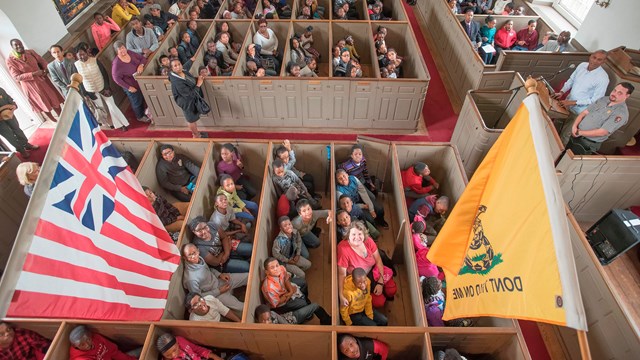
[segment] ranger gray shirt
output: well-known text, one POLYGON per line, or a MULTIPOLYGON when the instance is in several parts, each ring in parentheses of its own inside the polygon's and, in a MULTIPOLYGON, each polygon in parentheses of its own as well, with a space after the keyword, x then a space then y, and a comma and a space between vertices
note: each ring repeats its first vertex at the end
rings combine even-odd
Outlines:
POLYGON ((587 107, 588 114, 583 118, 578 127, 579 130, 592 130, 601 128, 606 130, 610 133, 604 136, 588 137, 584 137, 595 142, 603 142, 608 139, 611 134, 627 123, 629 115, 627 106, 625 102, 611 106, 608 106, 609 102, 609 96, 604 96, 592 104, 587 107))

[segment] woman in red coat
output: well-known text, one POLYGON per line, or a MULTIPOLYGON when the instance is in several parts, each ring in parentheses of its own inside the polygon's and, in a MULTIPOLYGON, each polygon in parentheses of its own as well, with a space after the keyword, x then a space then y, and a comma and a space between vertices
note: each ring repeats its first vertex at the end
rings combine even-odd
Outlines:
POLYGON ((59 116, 61 112, 61 104, 65 101, 60 93, 55 89, 48 76, 47 63, 42 57, 32 50, 25 50, 23 43, 17 39, 11 39, 12 51, 6 61, 7 66, 12 77, 21 85, 22 89, 27 97, 29 103, 35 112, 44 112, 51 121, 56 122, 55 117, 50 113, 53 109, 59 116))

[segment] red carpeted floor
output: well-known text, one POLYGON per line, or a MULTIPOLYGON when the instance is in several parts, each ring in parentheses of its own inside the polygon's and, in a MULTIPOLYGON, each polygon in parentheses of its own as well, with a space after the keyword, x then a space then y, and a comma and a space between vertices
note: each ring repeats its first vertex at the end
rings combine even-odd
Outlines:
MULTIPOLYGON (((440 142, 449 142, 456 124, 457 117, 450 102, 442 80, 413 11, 413 7, 404 5, 430 75, 430 80, 427 95, 422 113, 428 133, 428 135, 367 135, 376 138, 393 141, 440 142)), ((207 134, 212 138, 278 139, 286 138, 294 140, 342 140, 351 141, 355 140, 358 134, 304 133, 300 132, 284 133, 254 132, 233 132, 211 131, 207 134)), ((190 138, 190 131, 162 130, 147 130, 147 125, 130 119, 131 124, 129 131, 109 130, 104 132, 110 137, 173 138, 179 137, 190 138)), ((542 338, 535 323, 527 321, 520 321, 521 328, 533 360, 546 360, 550 359, 542 338)), ((30 138, 30 143, 42 146, 39 150, 33 152, 29 161, 42 162, 53 133, 53 129, 40 128, 30 138)), ((126 114, 129 119, 135 118, 129 110, 126 114)))

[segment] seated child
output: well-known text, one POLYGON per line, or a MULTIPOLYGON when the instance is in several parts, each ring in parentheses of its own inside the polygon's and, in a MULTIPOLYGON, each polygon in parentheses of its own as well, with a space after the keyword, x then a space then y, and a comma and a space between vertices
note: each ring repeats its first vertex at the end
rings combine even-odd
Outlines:
POLYGON ((354 206, 354 205, 350 197, 346 195, 341 195, 339 198, 339 208, 347 212, 350 216, 352 220, 355 219, 364 222, 367 227, 370 236, 375 239, 379 239, 380 233, 377 229, 372 223, 375 221, 372 215, 362 210, 361 206, 354 206))
POLYGON ((349 334, 342 334, 338 336, 337 344, 342 359, 362 359, 383 360, 387 360, 389 351, 389 348, 387 344, 378 340, 362 337, 355 337, 349 334))
POLYGON ((272 180, 276 188, 278 195, 280 195, 287 192, 289 188, 294 187, 297 189, 298 195, 298 199, 305 199, 309 201, 313 209, 319 209, 321 208, 320 204, 309 192, 302 181, 293 171, 285 169, 283 161, 279 159, 275 159, 272 163, 273 175, 272 180))
POLYGON ((148 199, 151 203, 153 208, 167 231, 171 233, 180 231, 182 227, 185 215, 189 205, 189 202, 176 202, 172 204, 168 202, 165 198, 157 194, 152 190, 145 186, 142 187, 148 199))
POLYGON ((244 168, 244 164, 241 156, 235 146, 230 143, 226 143, 222 145, 220 153, 221 157, 221 161, 218 162, 216 166, 218 175, 227 174, 232 177, 239 197, 244 200, 249 199, 250 200, 256 196, 257 192, 247 177, 243 172, 244 168))
POLYGON ((246 242, 252 242, 253 238, 253 232, 248 231, 248 226, 237 218, 234 211, 230 210, 228 206, 228 201, 225 194, 217 194, 215 197, 214 211, 209 220, 217 230, 220 237, 221 238, 231 237, 246 242))
POLYGON ((338 199, 343 195, 347 195, 356 204, 363 204, 362 208, 369 210, 371 217, 375 219, 374 222, 387 230, 389 226, 384 218, 384 206, 370 197, 366 189, 358 179, 354 176, 348 175, 345 170, 340 168, 336 170, 336 194, 338 199))
POLYGON ((377 195, 377 190, 375 185, 374 178, 369 175, 366 160, 363 154, 362 145, 354 144, 351 149, 350 158, 338 166, 346 171, 348 175, 354 176, 371 192, 375 195, 377 195))
POLYGON ((418 208, 423 205, 427 205, 429 209, 428 213, 424 215, 438 214, 443 215, 448 211, 449 207, 449 198, 445 196, 431 195, 426 196, 418 198, 412 202, 408 210, 409 216, 412 220, 416 215, 418 208))
POLYGON ((180 336, 175 336, 169 333, 165 333, 160 335, 157 341, 156 346, 163 359, 167 360, 182 359, 201 360, 205 359, 222 360, 224 359, 217 355, 211 350, 195 344, 188 340, 180 336))
POLYGON ((429 277, 436 276, 441 279, 444 279, 444 274, 439 271, 438 267, 427 259, 427 255, 429 250, 429 243, 426 235, 422 234, 425 226, 423 222, 418 221, 411 224, 412 232, 412 236, 414 245, 414 249, 416 252, 416 260, 419 276, 429 277))
POLYGON ((211 295, 203 296, 197 293, 190 293, 186 296, 184 304, 189 313, 189 320, 196 321, 207 321, 220 322, 222 316, 233 322, 240 322, 241 320, 235 313, 223 304, 218 299, 211 295))
POLYGON ((285 265, 286 270, 296 277, 305 278, 305 271, 311 267, 311 262, 307 259, 309 256, 308 250, 305 248, 299 233, 293 227, 290 218, 286 216, 282 216, 277 220, 280 228, 280 232, 273 242, 272 251, 272 256, 285 265))
POLYGON ((428 277, 422 281, 422 293, 428 325, 436 327, 440 326, 463 327, 469 327, 473 325, 473 321, 469 319, 456 319, 445 322, 442 320, 445 304, 445 297, 442 291, 442 283, 437 277, 428 277))
POLYGON ((302 308, 282 314, 279 314, 271 310, 269 306, 262 304, 256 307, 254 316, 256 322, 266 324, 302 324, 312 319, 314 314, 319 309, 319 305, 315 303, 310 303, 302 308))
POLYGON ((316 227, 317 221, 320 218, 325 217, 328 225, 331 221, 331 210, 314 210, 307 199, 300 199, 296 204, 296 208, 299 215, 292 221, 293 226, 299 233, 305 246, 308 248, 316 248, 320 246, 320 241, 319 237, 322 232, 320 228, 316 227))
POLYGON ((258 204, 248 200, 241 200, 237 193, 235 183, 232 177, 227 174, 220 175, 220 186, 217 191, 217 194, 223 194, 227 196, 227 199, 233 210, 238 218, 247 219, 252 221, 256 219, 253 214, 257 214, 258 208, 258 204))
MULTIPOLYGON (((445 213, 448 209, 449 199, 445 196, 441 196, 436 202, 435 206, 433 206, 429 203, 424 203, 418 206, 416 213, 413 219, 414 223, 416 221, 424 222, 425 226, 424 234, 428 236, 429 242, 433 242, 438 233, 446 221, 445 213)), ((420 201, 421 199, 415 200, 420 201)))
POLYGON ((278 218, 282 216, 287 216, 290 218, 294 218, 297 216, 297 212, 295 208, 295 203, 298 196, 298 190, 294 187, 290 187, 287 192, 280 195, 277 205, 276 214, 278 218))
MULTIPOLYGON (((291 282, 290 277, 284 266, 280 265, 277 259, 270 257, 264 261, 265 278, 261 287, 261 291, 269 306, 277 313, 282 314, 298 310, 303 308, 311 303, 302 292, 297 284, 291 282)), ((322 325, 331 325, 331 317, 322 307, 318 306, 314 313, 318 318, 322 325)))
POLYGON ((404 193, 407 198, 417 199, 426 196, 431 192, 439 189, 439 184, 430 175, 430 170, 428 166, 421 162, 417 162, 415 165, 406 169, 401 172, 402 181, 402 185, 404 189, 404 193))
POLYGON ((371 286, 371 281, 368 277, 364 269, 360 268, 355 268, 352 273, 344 279, 343 295, 348 302, 348 306, 340 306, 340 313, 343 320, 347 326, 355 325, 370 326, 386 326, 388 321, 386 317, 372 307, 371 286))
MULTIPOLYGON (((348 229, 354 219, 352 219, 351 215, 347 211, 343 209, 339 209, 336 216, 337 224, 337 234, 338 234, 337 238, 338 244, 341 240, 346 239, 348 233, 348 229)), ((366 221, 365 225, 370 235, 371 235, 371 230, 376 230, 378 238, 380 234, 374 226, 366 221)), ((377 239, 375 237, 371 236, 371 237, 375 240, 377 239)))
POLYGON ((313 175, 302 172, 295 168, 296 160, 295 152, 292 148, 289 140, 284 140, 282 145, 276 148, 275 152, 276 158, 282 160, 285 170, 290 170, 300 178, 309 192, 315 198, 319 197, 315 193, 315 187, 313 175))

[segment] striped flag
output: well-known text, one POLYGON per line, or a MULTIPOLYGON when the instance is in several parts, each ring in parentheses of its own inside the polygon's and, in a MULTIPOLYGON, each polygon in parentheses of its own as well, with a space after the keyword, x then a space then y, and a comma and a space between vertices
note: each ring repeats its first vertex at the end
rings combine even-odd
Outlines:
POLYGON ((533 94, 526 98, 509 124, 492 147, 468 184, 430 250, 427 259, 445 269, 447 292, 444 320, 463 317, 492 316, 533 320, 585 330, 587 326, 572 250, 565 208, 543 122, 538 96, 533 94))
MULTIPOLYGON (((68 98, 44 166, 22 227, 34 214, 38 216, 32 234, 26 234, 31 240, 7 313, 11 317, 72 318, 80 319, 147 321, 160 320, 166 303, 170 279, 179 264, 179 253, 144 194, 140 184, 124 160, 102 131, 93 116, 76 91, 71 91, 68 98)), ((19 251, 14 249, 12 256, 19 256, 19 251)))

